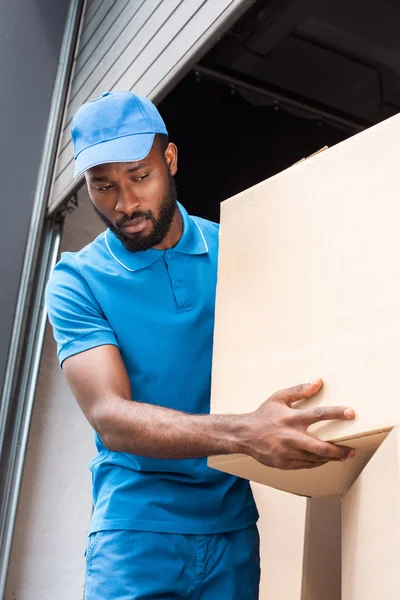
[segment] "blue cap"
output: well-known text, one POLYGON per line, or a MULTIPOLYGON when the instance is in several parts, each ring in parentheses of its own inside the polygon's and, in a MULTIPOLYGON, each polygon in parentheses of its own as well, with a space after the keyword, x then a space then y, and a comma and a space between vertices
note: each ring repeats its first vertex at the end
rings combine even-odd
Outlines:
POLYGON ((102 96, 82 105, 75 114, 72 123, 71 132, 74 149, 75 167, 74 178, 78 177, 86 170, 96 165, 113 162, 128 162, 141 160, 148 155, 152 147, 156 133, 167 134, 166 127, 156 107, 149 99, 138 96, 128 91, 117 91, 115 92, 104 92, 102 96))

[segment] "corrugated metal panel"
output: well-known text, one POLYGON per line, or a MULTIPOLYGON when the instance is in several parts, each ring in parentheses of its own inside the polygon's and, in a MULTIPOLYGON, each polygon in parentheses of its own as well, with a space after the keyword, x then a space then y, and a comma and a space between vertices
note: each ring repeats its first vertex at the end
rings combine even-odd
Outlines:
POLYGON ((70 128, 73 115, 81 104, 107 90, 129 89, 158 101, 178 76, 182 75, 216 37, 229 27, 235 19, 251 5, 253 0, 88 0, 69 96, 59 148, 58 159, 50 202, 53 209, 69 194, 73 184, 73 153, 70 138, 70 128))

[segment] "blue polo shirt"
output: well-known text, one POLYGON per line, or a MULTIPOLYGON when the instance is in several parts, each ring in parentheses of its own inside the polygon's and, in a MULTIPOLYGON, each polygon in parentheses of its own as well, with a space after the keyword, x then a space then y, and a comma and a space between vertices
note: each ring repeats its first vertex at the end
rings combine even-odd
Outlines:
MULTIPOLYGON (((218 224, 189 216, 182 205, 178 204, 183 221, 183 234, 176 247, 164 251, 155 249, 134 253, 128 251, 109 229, 78 253, 64 253, 53 271, 47 287, 46 300, 49 316, 57 343, 60 363, 71 356, 101 345, 110 344, 119 347, 130 381, 134 400, 196 414, 205 414, 210 412, 210 388, 218 246, 218 224)), ((258 515, 248 482, 209 468, 206 459, 154 459, 106 449, 99 436, 94 434, 98 455, 91 461, 94 507, 90 531, 126 529, 193 534, 226 532, 250 526, 257 521, 258 515)))

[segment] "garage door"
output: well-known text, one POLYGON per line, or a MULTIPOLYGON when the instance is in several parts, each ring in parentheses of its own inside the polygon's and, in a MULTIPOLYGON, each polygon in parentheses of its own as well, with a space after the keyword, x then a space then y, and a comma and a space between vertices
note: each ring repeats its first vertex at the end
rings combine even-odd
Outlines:
POLYGON ((132 90, 136 93, 150 97, 154 102, 158 102, 225 30, 252 4, 254 0, 88 0, 84 15, 60 141, 54 181, 50 201, 50 212, 56 210, 68 197, 76 185, 73 179, 73 151, 70 139, 70 128, 73 114, 81 104, 107 90, 120 89, 132 90))

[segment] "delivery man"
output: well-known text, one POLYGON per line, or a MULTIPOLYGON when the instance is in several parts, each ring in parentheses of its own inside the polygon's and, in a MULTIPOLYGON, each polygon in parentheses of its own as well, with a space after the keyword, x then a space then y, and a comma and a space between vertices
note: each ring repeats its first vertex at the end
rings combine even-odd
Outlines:
MULTIPOLYGON (((316 394, 322 386, 321 379, 276 393, 251 414, 210 415, 210 385, 218 248, 218 224, 189 215, 177 199, 174 177, 178 164, 177 147, 169 141, 164 121, 151 101, 126 91, 108 92, 82 106, 73 118, 72 131, 76 162, 75 177, 84 173, 93 208, 108 228, 80 252, 63 254, 50 279, 45 297, 61 363, 70 388, 94 431, 98 453, 91 463, 94 506, 86 555, 85 600, 199 599, 204 600, 255 600, 258 596, 260 567, 257 522, 258 514, 248 482, 207 467, 206 456, 243 452, 265 464, 282 469, 312 468, 332 460, 344 460, 352 455, 350 449, 323 442, 307 434, 308 426, 320 420, 354 418, 352 409, 341 407, 299 410, 292 406, 296 401, 316 394)), ((198 172, 207 176, 207 155, 198 172)))

